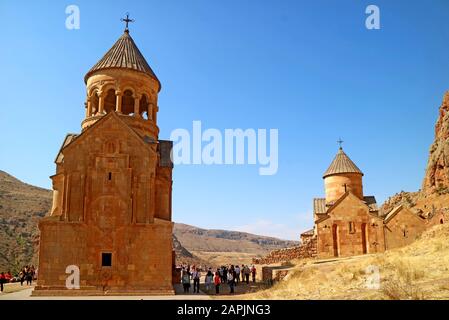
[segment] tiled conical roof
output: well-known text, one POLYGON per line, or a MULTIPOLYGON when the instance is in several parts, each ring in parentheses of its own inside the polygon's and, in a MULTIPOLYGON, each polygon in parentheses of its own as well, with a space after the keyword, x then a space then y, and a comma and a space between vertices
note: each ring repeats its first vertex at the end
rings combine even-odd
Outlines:
POLYGON ((123 34, 102 58, 89 70, 85 76, 85 83, 91 74, 99 70, 114 68, 124 68, 142 72, 150 76, 160 83, 153 71, 137 47, 128 30, 126 30, 123 34))
POLYGON ((337 154, 329 167, 324 174, 323 177, 324 178, 331 175, 335 174, 348 173, 357 173, 363 175, 362 171, 357 167, 354 163, 345 153, 342 148, 340 148, 337 154))

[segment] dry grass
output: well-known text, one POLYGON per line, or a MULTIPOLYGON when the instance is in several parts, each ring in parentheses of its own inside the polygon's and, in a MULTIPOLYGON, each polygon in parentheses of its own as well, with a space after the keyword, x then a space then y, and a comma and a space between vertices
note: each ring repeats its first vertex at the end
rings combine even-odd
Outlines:
POLYGON ((322 263, 317 263, 313 261, 297 264, 292 270, 286 281, 282 281, 276 284, 272 288, 243 296, 246 299, 392 299, 397 300, 410 299, 414 300, 429 299, 449 299, 449 224, 434 227, 423 234, 421 238, 409 246, 380 254, 355 257, 322 263), (369 266, 379 267, 380 275, 380 282, 378 287, 373 288, 368 285, 372 276, 369 266))

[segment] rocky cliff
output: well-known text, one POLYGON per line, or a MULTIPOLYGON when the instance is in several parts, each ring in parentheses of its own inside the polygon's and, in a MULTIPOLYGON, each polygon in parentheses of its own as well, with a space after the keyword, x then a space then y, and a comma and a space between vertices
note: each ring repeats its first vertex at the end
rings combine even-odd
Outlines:
POLYGON ((439 110, 439 116, 435 128, 435 138, 433 143, 430 148, 430 152, 425 177, 423 182, 422 191, 426 193, 440 192, 449 189, 449 92, 446 92, 441 106, 439 110))

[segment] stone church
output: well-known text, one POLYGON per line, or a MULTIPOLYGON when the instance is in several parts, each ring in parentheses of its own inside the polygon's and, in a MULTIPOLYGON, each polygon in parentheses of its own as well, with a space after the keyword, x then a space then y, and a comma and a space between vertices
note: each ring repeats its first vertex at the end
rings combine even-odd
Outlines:
POLYGON ((300 235, 303 242, 311 240, 316 243, 316 252, 319 258, 349 256, 380 252, 412 243, 426 228, 426 221, 403 206, 396 207, 385 216, 380 213, 374 196, 365 196, 363 190, 363 173, 340 147, 336 156, 323 176, 325 188, 325 198, 315 198, 313 202, 314 228, 300 235))
POLYGON ((64 294, 174 294, 172 283, 173 254, 172 245, 172 164, 170 155, 173 142, 158 139, 159 129, 157 125, 158 99, 161 83, 139 50, 126 27, 123 34, 103 57, 88 71, 85 77, 87 96, 85 106, 85 117, 81 123, 81 133, 67 135, 56 158, 56 174, 51 177, 53 184, 53 205, 50 215, 40 220, 39 279, 33 295, 64 294), (67 290, 66 280, 69 275, 66 270, 70 265, 79 268, 79 290, 67 290))

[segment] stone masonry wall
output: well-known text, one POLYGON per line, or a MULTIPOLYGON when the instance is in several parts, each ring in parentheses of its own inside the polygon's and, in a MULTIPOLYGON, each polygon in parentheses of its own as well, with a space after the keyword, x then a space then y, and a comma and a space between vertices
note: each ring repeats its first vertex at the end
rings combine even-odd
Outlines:
POLYGON ((316 257, 317 253, 317 243, 316 238, 313 238, 296 247, 275 250, 270 252, 268 255, 262 258, 253 258, 253 264, 270 264, 289 261, 294 259, 309 258, 316 257))

